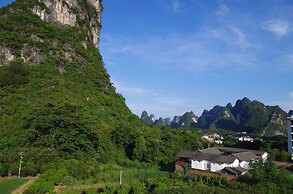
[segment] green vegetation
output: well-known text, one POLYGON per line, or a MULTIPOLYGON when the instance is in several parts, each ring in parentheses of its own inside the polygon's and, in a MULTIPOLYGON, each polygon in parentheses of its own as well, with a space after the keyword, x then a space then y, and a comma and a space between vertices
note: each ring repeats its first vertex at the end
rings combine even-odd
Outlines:
MULTIPOLYGON (((270 179, 266 183, 267 171, 256 171, 243 182, 228 182, 223 178, 206 175, 197 175, 193 177, 167 172, 174 171, 174 161, 178 152, 182 149, 195 150, 207 147, 207 142, 201 138, 201 133, 196 130, 191 131, 184 129, 177 130, 166 127, 159 128, 145 125, 137 116, 133 115, 126 105, 125 100, 110 83, 110 79, 98 50, 91 41, 91 33, 88 33, 89 19, 97 17, 95 10, 84 0, 79 0, 78 4, 83 6, 87 14, 83 20, 82 25, 73 27, 57 25, 45 22, 31 12, 29 8, 37 5, 45 9, 44 4, 37 1, 19 0, 9 6, 0 10, 0 47, 9 49, 15 58, 7 64, 0 65, 0 176, 18 175, 19 153, 23 153, 21 176, 34 176, 41 173, 38 179, 29 188, 25 193, 51 193, 56 185, 69 187, 68 193, 85 191, 89 193, 94 193, 98 190, 93 188, 69 191, 71 186, 82 184, 96 185, 102 193, 188 193, 192 192, 207 193, 230 193, 237 188, 243 189, 243 193, 252 193, 255 188, 259 191, 270 191, 263 186, 272 182, 271 191, 279 191, 282 186, 288 194, 293 188, 287 185, 289 179, 283 177, 284 184, 275 181, 276 178, 270 179), (123 174, 123 186, 118 185, 120 170, 123 174), (249 185, 253 180, 257 180, 255 185, 249 185), (85 40, 88 46, 82 45, 85 40)), ((282 172, 275 168, 270 173, 279 177, 282 172)), ((266 165, 260 165, 259 169, 269 169, 266 165)), ((279 158, 286 158, 282 152, 279 158)), ((79 15, 78 22, 82 19, 79 15)))
POLYGON ((0 193, 3 194, 9 194, 14 190, 21 186, 23 184, 29 180, 22 178, 12 178, 8 179, 0 178, 0 193))
POLYGON ((153 166, 147 163, 143 163, 130 161, 124 161, 124 166, 116 164, 99 164, 95 161, 82 160, 72 160, 59 163, 60 170, 50 170, 41 175, 39 179, 33 183, 26 193, 39 193, 35 191, 46 188, 43 192, 51 192, 56 183, 60 184, 61 193, 118 193, 234 193, 257 193, 261 194, 272 193, 292 193, 293 189, 292 183, 293 177, 286 171, 278 168, 269 160, 265 163, 257 162, 251 172, 243 176, 238 180, 229 181, 223 177, 207 174, 187 175, 175 173, 162 172, 157 166, 153 166), (121 170, 122 172, 122 185, 119 184, 121 170), (90 167, 90 169, 84 168, 85 165, 90 167))
POLYGON ((218 105, 209 111, 205 111, 199 118, 196 127, 204 129, 223 129, 231 131, 244 131, 258 135, 273 136, 277 134, 286 134, 286 119, 287 113, 277 106, 266 106, 260 102, 255 100, 251 102, 248 98, 244 98, 241 100, 237 100, 237 101, 234 107, 229 103, 226 107, 223 107, 218 105))

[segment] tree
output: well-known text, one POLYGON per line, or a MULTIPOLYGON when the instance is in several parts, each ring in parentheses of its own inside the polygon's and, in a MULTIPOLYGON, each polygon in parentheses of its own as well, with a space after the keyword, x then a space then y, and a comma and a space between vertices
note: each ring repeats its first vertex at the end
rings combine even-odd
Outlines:
POLYGON ((141 134, 136 141, 134 147, 133 152, 133 156, 132 154, 133 159, 136 159, 140 161, 143 161, 144 157, 144 153, 145 153, 147 149, 146 144, 146 142, 143 136, 141 134))
POLYGON ((285 151, 281 151, 278 155, 277 153, 276 159, 280 161, 285 162, 290 160, 290 154, 289 153, 285 151))

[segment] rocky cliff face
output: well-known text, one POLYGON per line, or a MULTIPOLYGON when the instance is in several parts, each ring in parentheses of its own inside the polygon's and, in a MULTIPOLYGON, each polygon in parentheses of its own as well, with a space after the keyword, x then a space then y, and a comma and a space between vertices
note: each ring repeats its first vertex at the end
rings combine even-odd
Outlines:
MULTIPOLYGON (((102 9, 101 0, 29 0, 22 0, 23 7, 15 6, 19 1, 14 4, 7 7, 5 13, 0 14, 0 17, 6 18, 15 13, 25 12, 30 11, 44 21, 56 24, 61 28, 79 28, 82 33, 83 39, 81 43, 86 50, 90 44, 94 44, 96 48, 98 48, 101 24, 101 15, 102 9)), ((58 55, 63 57, 72 61, 80 58, 71 45, 58 42, 58 40, 50 40, 50 42, 46 42, 40 37, 32 33, 30 38, 34 44, 25 43, 21 45, 21 48, 16 48, 12 45, 5 44, 5 41, 0 42, 0 66, 7 65, 16 58, 22 58, 25 63, 30 64, 39 64, 45 60, 49 54, 58 55), (49 51, 49 53, 42 50, 37 43, 52 44, 57 47, 63 47, 64 52, 57 52, 49 51)))
POLYGON ((44 4, 45 6, 36 5, 31 8, 31 11, 37 15, 43 20, 67 26, 81 26, 85 24, 83 23, 88 23, 89 25, 83 27, 88 28, 90 38, 91 36, 91 41, 98 47, 100 27, 101 25, 101 13, 102 9, 101 0, 88 0, 84 1, 80 0, 39 0, 39 2, 44 4))

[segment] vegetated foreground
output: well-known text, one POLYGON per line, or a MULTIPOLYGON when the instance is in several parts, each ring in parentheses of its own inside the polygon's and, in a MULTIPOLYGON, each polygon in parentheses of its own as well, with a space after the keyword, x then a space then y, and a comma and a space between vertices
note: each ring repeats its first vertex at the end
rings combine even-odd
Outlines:
POLYGON ((9 194, 13 191, 18 188, 22 185, 28 181, 28 179, 22 178, 0 178, 0 193, 3 194, 9 194))
POLYGON ((130 161, 120 161, 121 165, 115 164, 100 164, 95 161, 83 160, 75 160, 65 161, 55 165, 59 168, 48 170, 41 175, 24 194, 37 193, 45 193, 54 191, 58 193, 258 193, 262 194, 271 193, 293 193, 293 184, 292 186, 293 177, 288 171, 276 167, 273 162, 269 159, 266 163, 256 162, 253 170, 238 179, 239 180, 229 181, 224 177, 206 174, 189 175, 184 173, 173 173, 164 171, 160 168, 147 163, 143 163, 130 161))

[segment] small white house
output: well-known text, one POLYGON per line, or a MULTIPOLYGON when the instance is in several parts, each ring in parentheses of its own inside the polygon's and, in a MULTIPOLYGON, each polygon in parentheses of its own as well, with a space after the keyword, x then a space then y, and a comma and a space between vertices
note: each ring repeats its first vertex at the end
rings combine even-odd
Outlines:
POLYGON ((234 172, 236 176, 244 174, 248 170, 252 168, 252 164, 255 160, 259 159, 266 160, 269 153, 263 151, 255 150, 250 150, 237 148, 227 147, 213 147, 211 148, 204 149, 197 151, 192 152, 190 151, 181 151, 177 156, 177 165, 184 161, 191 169, 221 173, 223 170, 227 173, 233 173, 234 172))
POLYGON ((242 136, 238 138, 239 141, 246 142, 253 142, 254 140, 255 139, 249 136, 242 136))

